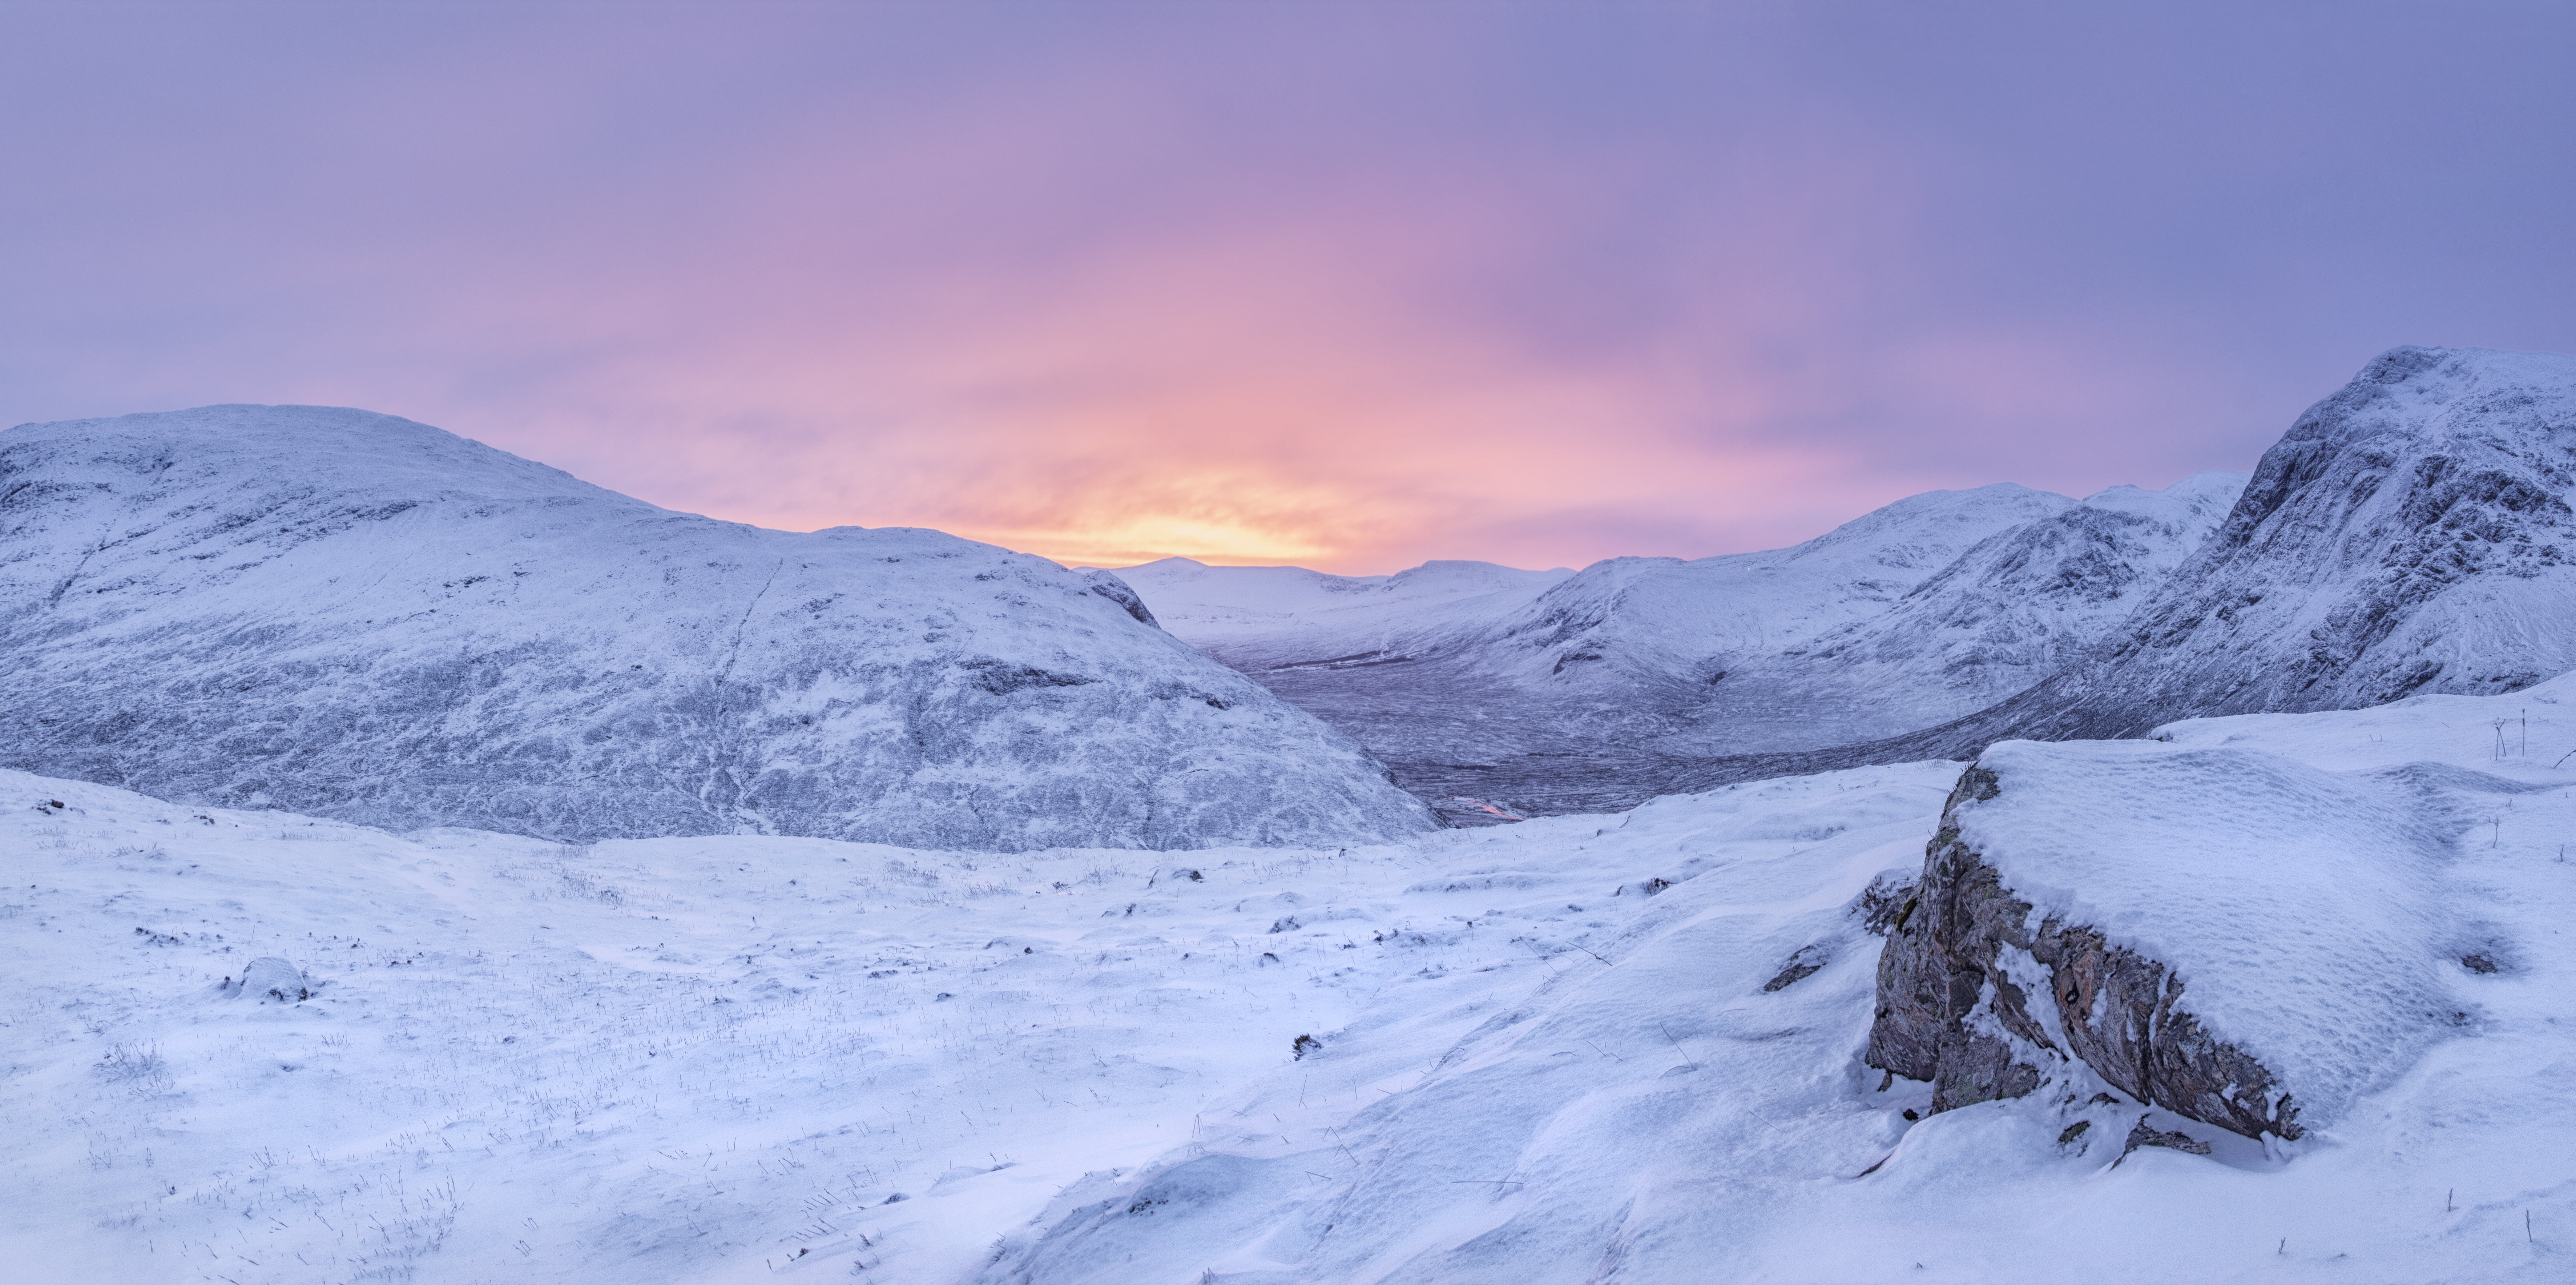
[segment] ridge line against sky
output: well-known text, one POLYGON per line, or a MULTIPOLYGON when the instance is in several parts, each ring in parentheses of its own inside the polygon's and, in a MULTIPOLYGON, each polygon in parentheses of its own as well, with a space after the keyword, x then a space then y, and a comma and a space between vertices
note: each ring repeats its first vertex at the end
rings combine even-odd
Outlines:
POLYGON ((350 404, 432 423, 662 505, 775 527, 928 526, 1081 565, 1130 565, 1164 556, 1378 574, 1445 557, 1549 568, 1622 555, 1699 556, 1789 545, 1907 494, 2009 481, 2070 495, 2251 465, 2305 407, 2402 342, 2576 352, 2576 245, 2563 226, 2576 201, 2576 7, 2537 4, 1955 5, 406 4, 209 3, 0 6, 0 143, 31 194, 0 209, 0 423, 231 402, 350 404))

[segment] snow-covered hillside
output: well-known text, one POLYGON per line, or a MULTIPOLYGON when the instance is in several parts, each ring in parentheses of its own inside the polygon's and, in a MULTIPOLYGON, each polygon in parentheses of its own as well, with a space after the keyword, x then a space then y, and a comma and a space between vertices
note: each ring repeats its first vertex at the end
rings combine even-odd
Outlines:
POLYGON ((393 827, 459 823, 561 839, 717 833, 795 834, 961 847, 1189 847, 1240 842, 1303 844, 1377 841, 1428 827, 1432 818, 1351 741, 1154 628, 1118 582, 924 529, 771 531, 666 511, 424 425, 351 409, 236 406, 14 428, 0 435, 0 700, 0 763, 208 804, 275 807, 393 827))
POLYGON ((1699 559, 1617 558, 1570 575, 1441 562, 1391 577, 1347 581, 1293 568, 1207 568, 1174 560, 1121 570, 1172 631, 1356 737, 1456 821, 1484 815, 1472 797, 1527 811, 1564 812, 1653 797, 1655 783, 1710 755, 1809 750, 1884 737, 1954 719, 2028 687, 2098 640, 2208 536, 2246 476, 2203 472, 2161 492, 2123 486, 2080 501, 2009 484, 1909 497, 1793 548, 1699 559))
MULTIPOLYGON (((285 814, 174 806, 107 787, 0 773, 0 856, 22 889, 0 897, 8 975, 0 1106, 16 1124, 0 1224, 17 1280, 717 1282, 799 1274, 905 1282, 1840 1281, 2558 1281, 2576 1239, 2576 1110, 2558 1086, 2576 1051, 2561 999, 2576 982, 2576 941, 2561 924, 2576 866, 2576 678, 2505 697, 2426 696, 2377 710, 2196 720, 2115 752, 2139 770, 2088 770, 2099 745, 2003 747, 2003 792, 1976 835, 2029 888, 2182 968, 2204 1016, 2303 1075, 2274 1037, 2371 1018, 2404 1029, 2297 1141, 2255 1141, 2071 1083, 1924 1117, 1934 1089, 1864 1068, 1881 945, 1962 765, 1932 761, 1754 783, 1603 815, 1317 850, 934 852, 758 835, 558 845, 451 829, 401 836, 285 814), (2399 804, 2404 906, 2316 905, 2346 940, 2196 902, 2114 849, 2016 849, 2059 813, 2312 836, 2379 833, 2353 796, 2399 804), (2277 765, 2251 777, 2201 769, 2230 754, 2277 765), (2266 994, 2265 969, 2308 990, 2266 994)), ((2189 869, 2268 886, 2337 885, 2342 859, 2305 842, 2191 853, 2189 869)))
POLYGON ((2576 666, 2576 358, 2489 350, 2407 348, 2382 354, 2341 391, 2312 407, 2269 453, 2218 532, 2085 659, 2016 698, 1938 730, 1867 749, 1882 759, 1959 752, 2002 736, 2128 736, 2180 715, 2359 708, 2418 692, 2507 692, 2576 666))
POLYGON ((2052 514, 2006 528, 1973 546, 1880 612, 1777 651, 1751 654, 1726 667, 1710 701, 1690 714, 1688 727, 1656 743, 1666 752, 1708 754, 1824 748, 1945 721, 2011 696, 2054 673, 2100 641, 2207 540, 2246 483, 2248 474, 2203 471, 2160 491, 2116 486, 2052 514))

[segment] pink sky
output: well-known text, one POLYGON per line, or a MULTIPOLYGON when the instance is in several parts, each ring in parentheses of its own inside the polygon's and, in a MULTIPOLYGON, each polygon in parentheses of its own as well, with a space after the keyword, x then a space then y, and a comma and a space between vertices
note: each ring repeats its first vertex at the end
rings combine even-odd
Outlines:
POLYGON ((0 410, 12 422, 230 401, 349 403, 434 423, 664 505, 777 527, 926 525, 1075 563, 1119 565, 1168 555, 1382 573, 1437 557, 1567 566, 1621 554, 1702 555, 1795 542, 1905 493, 2007 480, 2073 493, 2250 464, 2303 406, 2396 342, 2570 348, 2567 174, 2566 83, 2528 41, 2468 40, 2386 10, 2184 10, 2116 18, 1986 5, 1932 23, 1891 7, 1097 5, 692 6, 202 6, 47 11, 0 46, 0 109, 25 187, 0 224, 0 410))

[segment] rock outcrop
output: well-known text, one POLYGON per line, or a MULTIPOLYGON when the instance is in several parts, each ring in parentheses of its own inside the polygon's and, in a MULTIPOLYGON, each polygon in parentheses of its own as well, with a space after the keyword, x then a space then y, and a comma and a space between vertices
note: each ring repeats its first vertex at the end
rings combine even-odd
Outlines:
POLYGON ((2212 1033, 2183 1004, 2185 984, 2167 964, 2108 942, 2096 928, 2045 916, 2032 928, 2033 905, 2006 886, 2000 872, 1963 840, 1957 814, 1963 803, 1993 799, 2002 791, 1995 771, 1972 764, 1951 794, 1914 896, 1899 912, 1882 955, 1867 1064, 1934 1085, 1933 1112, 2032 1093, 2050 1060, 2078 1059, 2135 1100, 2250 1137, 2301 1137, 2297 1102, 2262 1062, 2212 1033))

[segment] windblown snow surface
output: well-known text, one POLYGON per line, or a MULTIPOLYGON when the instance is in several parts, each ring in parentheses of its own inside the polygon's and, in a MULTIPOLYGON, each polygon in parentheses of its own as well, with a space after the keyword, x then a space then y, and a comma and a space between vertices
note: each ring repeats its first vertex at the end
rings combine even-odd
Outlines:
MULTIPOLYGON (((178 806, 103 786, 0 773, 7 992, 0 1108, 14 1124, 0 1224, 16 1280, 742 1282, 779 1276, 914 1282, 1183 1282, 2564 1281, 2576 1246, 2576 1026, 2564 1009, 2576 967, 2564 913, 2576 886, 2576 678, 2501 697, 2424 697, 2361 712, 2249 716, 2174 724, 2154 746, 2003 746, 2001 806, 2129 818, 2076 851, 2004 850, 2005 867, 2170 957, 2223 1034, 2276 1054, 2304 1028, 2364 1018, 2402 1030, 2300 1142, 2262 1144, 2055 1082, 2033 1095, 1908 1121, 1930 1091, 1862 1068, 1878 946, 1858 907, 1916 871, 1959 763, 1923 762, 1751 783, 1635 808, 1346 849, 931 851, 762 835, 559 844, 453 828, 398 835, 288 814, 178 806), (2210 916, 2179 879, 2316 894, 2210 916), (2350 998, 2325 1012, 2226 996, 2265 977, 2350 998), (2212 1144, 2208 1155, 2118 1146, 2139 1118, 2212 1144), (2195 816, 2209 820, 2202 852, 2152 851, 2195 816), (2338 944, 2270 916, 2276 907, 2369 939, 2338 944)), ((1999 851, 2048 818, 1994 810, 1999 851)))
POLYGON ((798 535, 670 512, 423 424, 352 409, 226 406, 12 428, 0 436, 0 724, 0 764, 210 804, 283 808, 394 828, 457 823, 565 840, 703 833, 770 833, 958 847, 1193 847, 1382 839, 1430 828, 1432 818, 1351 741, 1163 633, 1123 583, 933 531, 844 527, 798 535))

